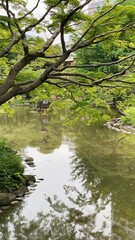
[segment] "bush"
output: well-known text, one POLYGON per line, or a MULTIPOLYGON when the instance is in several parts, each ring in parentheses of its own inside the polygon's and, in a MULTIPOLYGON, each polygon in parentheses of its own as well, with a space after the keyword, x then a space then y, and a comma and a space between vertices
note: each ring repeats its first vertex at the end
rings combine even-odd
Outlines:
POLYGON ((6 191, 15 190, 19 188, 24 182, 25 181, 23 176, 24 166, 22 165, 22 161, 21 157, 16 155, 5 143, 4 141, 0 140, 0 191, 6 191))
POLYGON ((133 125, 131 126, 135 127, 135 107, 128 107, 130 108, 126 109, 125 114, 126 112, 126 116, 122 116, 121 118, 121 122, 126 125, 133 125))

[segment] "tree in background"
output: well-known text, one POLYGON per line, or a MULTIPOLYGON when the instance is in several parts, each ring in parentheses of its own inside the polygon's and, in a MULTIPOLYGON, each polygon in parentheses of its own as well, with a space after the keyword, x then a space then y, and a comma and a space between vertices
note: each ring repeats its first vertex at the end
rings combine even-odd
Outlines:
POLYGON ((102 8, 98 8, 92 16, 87 15, 86 9, 92 0, 86 0, 84 3, 77 0, 60 0, 56 1, 52 0, 44 0, 44 7, 41 17, 35 18, 34 11, 40 6, 40 0, 37 1, 32 10, 27 10, 27 0, 20 1, 2 0, 0 5, 3 15, 0 16, 0 24, 1 28, 0 39, 0 73, 1 77, 0 90, 0 105, 6 102, 15 96, 35 91, 41 91, 41 85, 44 95, 58 95, 66 99, 73 99, 78 108, 77 112, 83 107, 88 108, 91 115, 90 107, 102 105, 106 106, 106 99, 110 100, 110 92, 123 91, 123 95, 127 95, 127 88, 133 88, 134 84, 134 79, 131 69, 134 65, 135 47, 134 38, 135 16, 135 7, 132 5, 124 5, 125 0, 117 1, 113 5, 106 2, 102 8), (74 60, 72 64, 68 65, 65 63, 74 52, 74 60), (48 32, 46 40, 38 36, 42 32, 48 32), (75 61, 76 55, 78 51, 82 54, 79 61, 75 61), (70 37, 70 44, 66 45, 67 33, 70 37), (89 53, 92 60, 88 61, 87 53, 89 53), (59 46, 54 45, 59 37, 59 46), (32 38, 32 32, 37 33, 32 38), (83 60, 86 55, 87 61, 83 60), (104 98, 100 96, 104 94, 104 98))

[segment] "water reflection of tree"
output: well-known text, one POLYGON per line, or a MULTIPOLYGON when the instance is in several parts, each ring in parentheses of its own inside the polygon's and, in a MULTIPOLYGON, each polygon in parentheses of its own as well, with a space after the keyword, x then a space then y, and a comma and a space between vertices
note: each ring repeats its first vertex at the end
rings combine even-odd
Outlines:
POLYGON ((0 214, 0 240, 10 240, 14 239, 13 237, 14 233, 13 232, 15 222, 16 224, 16 219, 19 215, 20 216, 22 208, 24 207, 23 204, 24 206, 23 202, 20 202, 19 204, 11 206, 8 208, 3 210, 3 213, 0 214))
MULTIPOLYGON (((105 208, 107 204, 111 201, 112 213, 112 239, 119 239, 124 240, 135 239, 132 235, 135 225, 135 160, 134 162, 135 156, 134 148, 135 136, 125 136, 125 134, 118 133, 99 126, 87 127, 82 121, 79 124, 72 128, 72 137, 74 140, 76 155, 72 162, 73 177, 76 179, 81 179, 87 192, 91 192, 92 195, 82 194, 74 189, 68 194, 71 205, 67 205, 55 198, 52 203, 49 199, 52 210, 47 216, 41 213, 38 216, 37 220, 29 222, 25 219, 22 219, 18 212, 18 220, 15 218, 9 220, 13 223, 14 221, 16 240, 26 239, 27 234, 29 240, 41 239, 44 240, 51 240, 56 239, 61 240, 96 239, 110 239, 103 235, 103 232, 106 227, 104 224, 102 231, 95 233, 93 230, 95 226, 95 220, 100 210, 105 208), (87 208, 94 205, 95 211, 93 212, 88 210, 83 212, 84 208, 87 208), (80 229, 82 236, 77 235, 80 229), (73 195, 77 193, 77 199, 73 195), (98 203, 100 198, 101 202, 100 206, 98 203)), ((25 143, 35 146, 39 145, 41 151, 48 152, 57 147, 61 142, 61 127, 60 116, 50 118, 46 116, 40 115, 32 117, 26 115, 21 118, 17 115, 18 122, 14 119, 12 125, 10 121, 10 129, 7 121, 6 129, 7 139, 9 136, 9 142, 15 145, 19 143, 18 147, 25 147, 25 143), (47 148, 44 144, 48 144, 48 151, 47 148), (16 139, 16 135, 19 140, 16 139)), ((5 236, 2 240, 8 240, 10 235, 5 225, 4 233, 5 231, 5 236)), ((3 124, 1 124, 0 130, 2 134, 5 134, 5 130, 3 130, 3 124)))
POLYGON ((102 172, 100 168, 92 166, 88 159, 81 158, 75 163, 74 161, 74 167, 73 174, 75 179, 81 178, 83 182, 86 189, 91 191, 93 201, 96 202, 100 199, 105 200, 111 195, 111 204, 112 220, 111 218, 112 224, 112 239, 116 239, 125 240, 134 239, 135 235, 133 235, 135 226, 135 179, 131 179, 126 177, 126 178, 120 176, 112 175, 107 175, 107 173, 102 172))
MULTIPOLYGON (((90 192, 81 193, 74 187, 69 186, 65 186, 65 193, 68 198, 68 203, 66 204, 59 200, 56 195, 52 200, 48 196, 47 200, 50 204, 51 210, 48 214, 39 213, 36 220, 28 221, 25 217, 21 217, 19 213, 15 218, 10 219, 12 224, 13 221, 15 230, 14 234, 15 239, 20 240, 28 239, 31 240, 74 240, 97 239, 109 239, 109 237, 105 236, 103 232, 105 227, 104 224, 101 231, 93 232, 96 225, 96 217, 100 210, 104 208, 106 204, 105 202, 101 204, 94 203, 90 192), (94 208, 94 210, 91 209, 94 208)), ((10 237, 6 239, 10 239, 10 237)))
POLYGON ((41 152, 44 153, 49 153, 60 146, 62 137, 61 130, 61 122, 60 115, 55 115, 55 116, 43 114, 44 113, 31 113, 29 109, 22 109, 18 108, 15 112, 15 116, 9 117, 5 115, 0 116, 0 129, 1 137, 3 137, 3 136, 10 145, 13 149, 18 150, 23 149, 28 145, 32 147, 38 147, 41 152))
POLYGON ((119 239, 123 240, 135 239, 135 232, 134 234, 135 223, 135 160, 134 162, 135 156, 134 148, 135 136, 130 136, 119 133, 105 129, 96 126, 96 128, 79 125, 73 129, 74 135, 74 139, 76 156, 72 160, 72 172, 74 179, 80 179, 84 183, 84 187, 92 192, 92 197, 95 202, 99 199, 106 200, 107 196, 111 196, 112 218, 112 239, 119 239))
MULTIPOLYGON (((103 175, 118 175, 125 178, 135 178, 135 160, 134 162, 135 154, 134 147, 135 139, 135 135, 126 135, 122 133, 110 130, 103 126, 95 125, 88 127, 85 123, 81 122, 72 128, 76 154, 78 159, 80 158, 90 162, 91 166, 98 171, 100 177, 103 173, 103 175)), ((76 164, 78 167, 81 161, 76 164)))

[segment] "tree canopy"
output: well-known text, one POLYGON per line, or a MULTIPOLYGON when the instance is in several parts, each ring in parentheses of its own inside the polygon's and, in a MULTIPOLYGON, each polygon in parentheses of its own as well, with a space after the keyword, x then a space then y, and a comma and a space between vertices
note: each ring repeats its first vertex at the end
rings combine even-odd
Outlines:
POLYGON ((106 94, 106 99, 110 99, 111 94, 115 95, 126 96, 133 88, 135 83, 133 70, 135 51, 135 39, 134 35, 135 19, 135 7, 132 1, 119 0, 112 4, 107 1, 91 15, 87 15, 87 10, 92 0, 81 1, 75 0, 60 0, 56 1, 52 0, 43 0, 44 8, 38 17, 34 14, 36 9, 40 6, 40 0, 34 1, 34 5, 32 9, 27 9, 27 0, 2 0, 0 4, 0 26, 1 30, 0 37, 0 74, 1 78, 0 87, 0 105, 6 102, 15 96, 22 94, 26 94, 42 87, 44 94, 48 92, 55 95, 54 89, 57 89, 57 94, 66 98, 72 98, 76 103, 85 100, 85 103, 93 105, 96 98, 96 105, 100 104, 104 104, 103 94, 106 94), (71 57, 73 61, 67 64, 71 57), (120 88, 121 94, 117 94, 120 88))

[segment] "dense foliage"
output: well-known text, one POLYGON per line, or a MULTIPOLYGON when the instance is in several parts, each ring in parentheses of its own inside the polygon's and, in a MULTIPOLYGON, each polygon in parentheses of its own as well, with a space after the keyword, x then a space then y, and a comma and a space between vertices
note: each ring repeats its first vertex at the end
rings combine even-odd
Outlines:
MULTIPOLYGON (((59 108, 67 106, 72 107, 73 111, 78 108, 77 113, 83 116, 85 111, 87 117, 92 115, 97 116, 93 107, 98 106, 109 108, 108 103, 112 102, 113 98, 124 102, 130 94, 134 92, 134 74, 133 70, 135 51, 134 53, 135 45, 134 27, 135 19, 135 7, 133 1, 120 0, 112 3, 105 1, 102 7, 97 8, 93 14, 89 15, 85 9, 91 8, 91 0, 88 0, 83 3, 77 0, 71 1, 57 0, 59 1, 50 1, 44 0, 42 6, 40 0, 32 4, 33 7, 29 8, 26 0, 22 1, 18 0, 15 1, 5 0, 0 5, 0 7, 3 13, 0 17, 1 32, 0 37, 0 74, 1 78, 0 91, 0 105, 10 100, 15 96, 30 93, 30 97, 36 101, 40 98, 46 98, 51 99, 53 96, 63 100, 58 103, 59 108), (40 12, 39 16, 36 15, 36 11, 40 12), (40 11, 41 7, 44 11, 40 11)), ((127 106, 122 105, 123 109, 127 106)))
MULTIPOLYGON (((84 67, 79 70, 81 75, 87 75, 93 78, 93 84, 96 88, 96 94, 93 100, 95 100, 91 103, 95 106, 102 106, 107 107, 107 103, 108 104, 117 110, 120 114, 130 114, 131 119, 131 115, 127 109, 129 106, 132 107, 132 112, 134 107, 134 92, 135 94, 134 81, 135 77, 134 72, 134 58, 130 59, 128 57, 129 55, 133 57, 134 53, 135 45, 135 39, 131 28, 127 31, 117 32, 118 25, 124 23, 123 26, 125 25, 124 21, 129 24, 133 19, 134 17, 131 11, 131 7, 134 13, 135 10, 134 5, 134 1, 125 1, 112 12, 106 16, 100 19, 100 21, 95 30, 100 36, 104 31, 105 27, 110 33, 115 29, 118 34, 113 34, 104 38, 106 34, 104 35, 102 40, 96 41, 84 48, 78 50, 76 56, 76 64, 84 67), (124 62, 123 61, 123 56, 127 57, 124 62), (97 83, 95 85, 95 78, 97 83), (120 111, 121 108, 124 112, 120 111), (119 12, 119 16, 117 15, 119 12)), ((95 15, 99 15, 103 13, 107 6, 103 6, 95 15)), ((85 95, 87 91, 87 94, 93 91, 86 88, 85 95)), ((87 103, 85 100, 85 109, 87 112, 87 103)), ((87 27, 88 22, 84 23, 87 27)), ((88 34, 87 38, 92 36, 88 34)), ((89 103, 90 106, 90 100, 89 103)))
POLYGON ((21 158, 14 153, 3 141, 0 141, 0 191, 6 190, 7 191, 15 190, 19 188, 19 186, 25 183, 25 178, 24 180, 23 173, 24 167, 23 167, 21 158))
POLYGON ((121 119, 122 123, 127 125, 131 125, 131 126, 135 127, 135 107, 128 107, 125 112, 126 112, 126 116, 122 116, 121 119))

